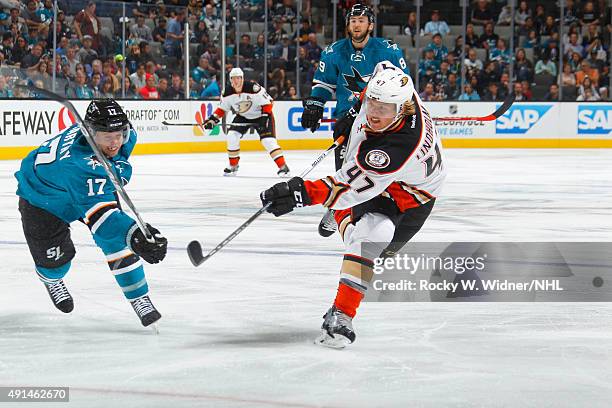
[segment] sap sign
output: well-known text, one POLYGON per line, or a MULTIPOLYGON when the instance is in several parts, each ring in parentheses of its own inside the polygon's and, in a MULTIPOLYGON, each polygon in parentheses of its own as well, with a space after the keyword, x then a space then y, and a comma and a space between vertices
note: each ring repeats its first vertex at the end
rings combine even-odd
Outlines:
MULTIPOLYGON (((290 131, 297 132, 302 132, 306 131, 311 132, 307 129, 304 129, 301 125, 301 119, 303 111, 303 107, 291 107, 288 112, 288 127, 290 131)), ((317 132, 325 131, 329 131, 333 129, 331 123, 321 123, 320 127, 317 130, 317 132)), ((324 109, 323 118, 331 118, 332 111, 332 107, 325 107, 324 109)))
POLYGON ((608 135, 612 130, 612 105, 601 104, 603 105, 578 105, 578 113, 577 134, 595 134, 608 135))
POLYGON ((553 105, 532 105, 516 104, 509 109, 503 116, 497 119, 496 124, 496 133, 501 134, 524 134, 536 124, 550 109, 553 105))

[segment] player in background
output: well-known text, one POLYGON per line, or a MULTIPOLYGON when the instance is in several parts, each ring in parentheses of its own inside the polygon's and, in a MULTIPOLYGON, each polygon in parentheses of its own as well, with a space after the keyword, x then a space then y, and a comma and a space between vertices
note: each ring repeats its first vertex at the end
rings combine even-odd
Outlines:
MULTIPOLYGON (((377 63, 387 60, 399 67, 407 74, 411 74, 400 48, 390 40, 371 36, 375 25, 374 14, 368 6, 356 3, 346 14, 346 24, 348 37, 337 41, 326 48, 323 53, 314 77, 311 95, 303 101, 302 126, 314 132, 320 125, 325 103, 336 96, 337 102, 333 117, 337 119, 334 128, 333 136, 335 141, 340 135, 347 135, 359 109, 359 94, 365 87, 377 63)), ((319 234, 325 237, 332 235, 337 229, 332 212, 328 211, 319 224, 319 234)), ((337 149, 335 153, 337 171, 341 167, 345 149, 345 145, 337 149)))
MULTIPOLYGON (((147 225, 154 238, 154 243, 149 243, 132 218, 122 211, 113 184, 85 138, 79 125, 75 124, 34 150, 22 161, 20 170, 15 173, 18 183, 19 208, 24 234, 35 265, 36 273, 45 286, 55 306, 64 313, 70 313, 74 306, 73 299, 62 280, 71 267, 71 261, 75 255, 75 248, 70 236, 70 223, 79 220, 89 228, 96 243, 103 251, 112 274, 145 327, 159 320, 161 316, 151 302, 141 258, 150 263, 157 263, 164 259, 167 249, 167 241, 156 228, 147 225)), ((128 159, 136 143, 137 135, 131 127, 126 114, 114 99, 93 100, 89 105, 84 121, 101 152, 106 156, 117 175, 124 184, 128 183, 133 172, 128 159)))
POLYGON ((264 88, 252 81, 244 81, 243 71, 239 68, 233 68, 230 72, 231 88, 223 92, 219 106, 203 124, 204 129, 212 129, 229 110, 236 114, 232 123, 243 124, 252 124, 252 126, 230 126, 227 136, 227 147, 229 159, 229 167, 224 169, 224 176, 235 176, 239 168, 240 152, 240 140, 249 129, 253 127, 259 135, 262 144, 278 167, 278 175, 282 177, 290 177, 290 171, 286 163, 282 150, 278 144, 276 139, 274 118, 272 110, 273 101, 264 88))
POLYGON ((298 207, 320 204, 335 211, 334 216, 345 245, 345 254, 341 268, 338 289, 333 305, 324 316, 321 335, 315 340, 319 344, 339 349, 356 340, 352 320, 373 276, 374 260, 382 254, 392 256, 418 232, 429 215, 443 183, 446 171, 443 165, 442 146, 433 121, 414 89, 412 81, 405 72, 387 61, 378 64, 365 92, 365 100, 352 127, 344 164, 334 175, 314 181, 305 181, 298 177, 275 185, 261 194, 262 203, 272 203, 268 210, 276 216, 285 214, 298 207))

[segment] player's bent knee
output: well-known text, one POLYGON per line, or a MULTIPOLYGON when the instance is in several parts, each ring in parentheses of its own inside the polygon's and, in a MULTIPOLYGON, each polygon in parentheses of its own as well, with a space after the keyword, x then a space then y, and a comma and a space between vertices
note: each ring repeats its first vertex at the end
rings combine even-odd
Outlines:
POLYGON ((269 152, 280 148, 276 139, 277 138, 270 137, 266 137, 261 139, 261 142, 265 149, 269 152))

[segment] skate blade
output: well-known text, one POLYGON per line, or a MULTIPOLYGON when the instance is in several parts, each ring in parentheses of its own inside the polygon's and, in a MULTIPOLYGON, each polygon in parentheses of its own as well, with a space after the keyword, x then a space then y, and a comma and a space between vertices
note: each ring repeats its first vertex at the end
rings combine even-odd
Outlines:
POLYGON ((281 178, 288 178, 292 177, 291 173, 289 172, 287 173, 282 173, 277 175, 281 178))
POLYGON ((315 340, 315 344, 326 347, 336 349, 342 349, 346 347, 346 346, 352 342, 347 338, 339 334, 336 334, 335 337, 330 336, 324 329, 321 333, 315 340))
POLYGON ((237 174, 237 172, 232 172, 234 173, 224 173, 223 176, 226 177, 235 177, 237 174))

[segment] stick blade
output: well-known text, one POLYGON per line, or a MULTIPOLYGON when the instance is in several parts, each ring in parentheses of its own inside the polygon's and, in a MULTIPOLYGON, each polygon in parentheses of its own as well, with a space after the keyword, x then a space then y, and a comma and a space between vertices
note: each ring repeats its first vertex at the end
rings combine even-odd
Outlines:
POLYGON ((189 243, 187 247, 187 252, 190 260, 194 266, 200 266, 204 261, 204 257, 202 249, 200 242, 194 240, 189 243))
POLYGON ((493 114, 494 118, 496 119, 504 115, 505 112, 511 107, 515 100, 515 94, 511 93, 502 104, 493 114))

